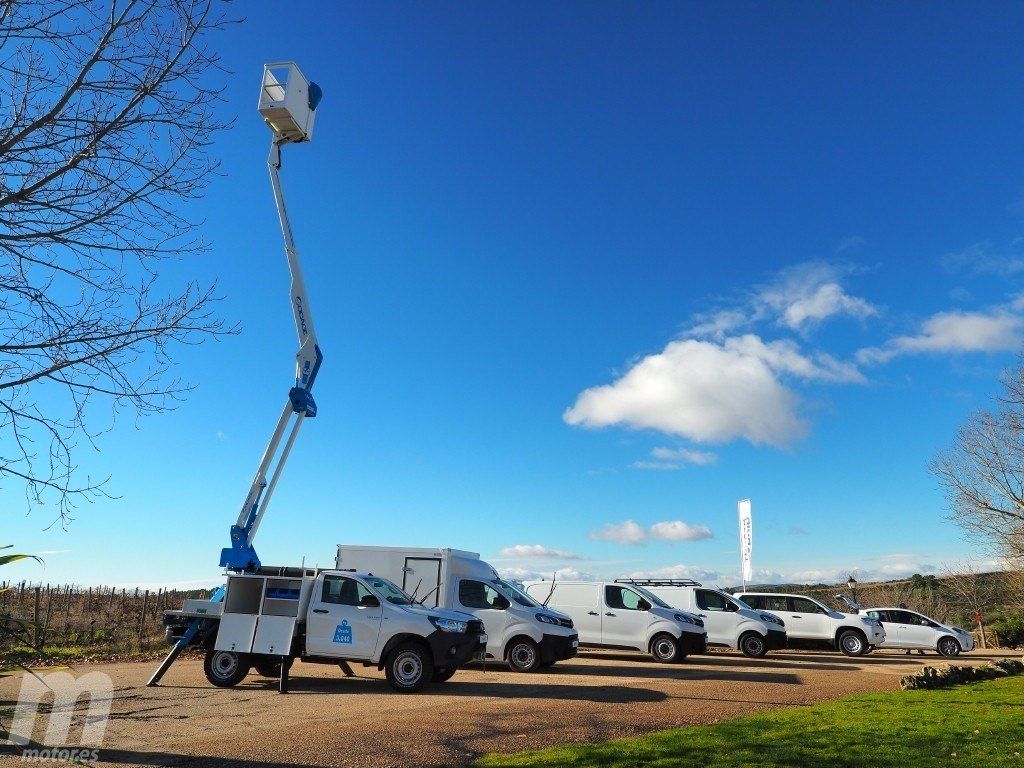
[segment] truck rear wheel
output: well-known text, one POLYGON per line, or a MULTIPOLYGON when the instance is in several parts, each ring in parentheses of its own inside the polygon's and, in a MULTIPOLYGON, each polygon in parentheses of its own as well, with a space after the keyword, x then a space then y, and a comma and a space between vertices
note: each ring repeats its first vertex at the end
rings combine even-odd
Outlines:
POLYGON ((395 691, 405 693, 415 692, 431 681, 433 674, 433 660, 428 649, 418 643, 402 643, 389 654, 385 669, 386 676, 389 683, 395 691))
POLYGON ((205 656, 204 665, 204 672, 209 682, 215 686, 227 688, 237 685, 247 676, 250 670, 251 663, 247 655, 228 651, 209 650, 205 656))
POLYGON ((764 638, 758 633, 752 631, 744 634, 739 641, 739 650, 746 656, 752 658, 761 658, 765 656, 767 652, 767 645, 764 638))

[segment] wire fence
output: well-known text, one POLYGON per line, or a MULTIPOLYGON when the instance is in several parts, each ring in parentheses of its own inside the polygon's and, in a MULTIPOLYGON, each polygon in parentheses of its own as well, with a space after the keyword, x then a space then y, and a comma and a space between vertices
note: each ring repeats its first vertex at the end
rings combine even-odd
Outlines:
POLYGON ((115 650, 134 650, 159 645, 163 640, 164 630, 161 618, 164 610, 181 608, 184 598, 208 599, 212 594, 212 589, 183 590, 126 588, 104 586, 82 587, 70 584, 48 584, 22 581, 18 582, 0 582, 0 614, 9 629, 17 628, 0 635, 0 649, 9 650, 14 647, 29 645, 35 648, 56 647, 85 647, 115 650))

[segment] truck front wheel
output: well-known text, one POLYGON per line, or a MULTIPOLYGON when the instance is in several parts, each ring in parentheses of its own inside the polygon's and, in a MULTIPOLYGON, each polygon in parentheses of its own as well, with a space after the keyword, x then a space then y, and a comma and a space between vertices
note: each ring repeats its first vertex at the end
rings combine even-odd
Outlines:
POLYGON ((650 647, 650 651, 655 660, 662 663, 672 663, 681 661, 684 656, 681 649, 679 641, 674 637, 668 634, 658 634, 651 642, 650 647))
POLYGON ((848 656, 854 657, 863 655, 867 652, 868 644, 864 635, 856 630, 845 630, 839 635, 838 642, 839 648, 841 652, 848 656))
POLYGON ((389 654, 385 669, 386 676, 389 683, 395 691, 403 693, 411 693, 417 691, 432 680, 433 666, 433 660, 428 649, 421 645, 414 643, 402 643, 389 654))
POLYGON ((251 663, 247 655, 228 651, 209 650, 205 656, 204 665, 204 672, 209 682, 215 686, 227 688, 235 686, 247 676, 250 670, 251 663))

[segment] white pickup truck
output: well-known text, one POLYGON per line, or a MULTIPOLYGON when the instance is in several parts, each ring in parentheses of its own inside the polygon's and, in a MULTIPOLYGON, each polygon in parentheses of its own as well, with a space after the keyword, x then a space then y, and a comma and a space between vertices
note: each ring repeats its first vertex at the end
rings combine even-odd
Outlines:
POLYGON ((191 631, 186 644, 206 648, 204 668, 208 680, 217 687, 231 687, 241 682, 253 667, 261 675, 280 678, 280 692, 287 693, 289 670, 293 661, 334 664, 350 675, 349 661, 384 670, 389 683, 397 692, 415 692, 430 682, 446 682, 464 663, 483 656, 487 640, 482 623, 469 614, 416 604, 407 594, 386 579, 352 571, 262 567, 257 572, 228 576, 223 600, 186 600, 183 610, 164 613, 168 641, 176 644, 191 631))
POLYGON ((770 612, 784 620, 788 643, 792 647, 827 647, 839 650, 847 656, 860 656, 885 642, 886 633, 881 622, 868 616, 842 613, 834 610, 818 600, 807 596, 781 593, 745 592, 734 595, 753 609, 770 612))

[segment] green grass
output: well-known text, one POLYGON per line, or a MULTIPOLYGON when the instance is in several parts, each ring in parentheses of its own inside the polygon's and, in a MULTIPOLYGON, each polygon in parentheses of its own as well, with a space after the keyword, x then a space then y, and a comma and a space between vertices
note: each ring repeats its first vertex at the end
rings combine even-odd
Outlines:
POLYGON ((694 766, 700 768, 776 767, 780 768, 849 766, 914 768, 937 766, 975 766, 979 768, 1024 767, 1024 676, 977 683, 946 690, 894 692, 855 696, 815 706, 784 709, 710 725, 660 731, 646 736, 594 744, 565 745, 540 751, 484 756, 476 765, 490 768, 562 766, 616 768, 647 766, 694 766))

